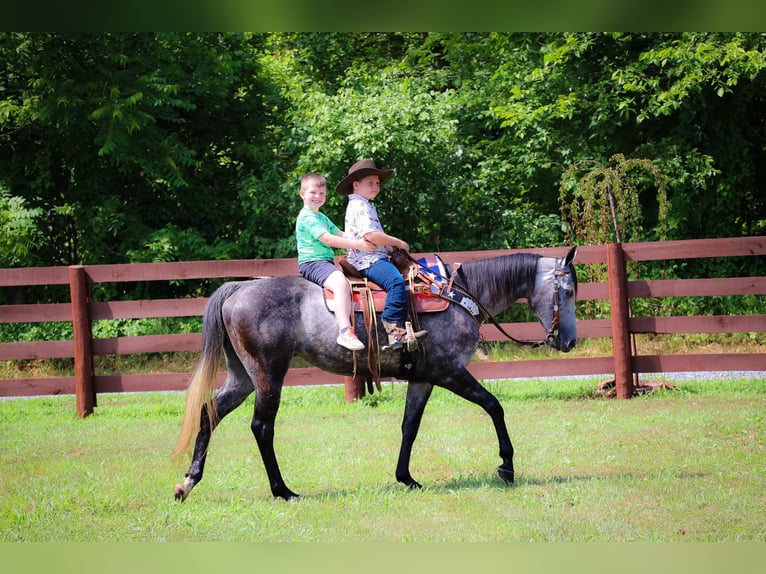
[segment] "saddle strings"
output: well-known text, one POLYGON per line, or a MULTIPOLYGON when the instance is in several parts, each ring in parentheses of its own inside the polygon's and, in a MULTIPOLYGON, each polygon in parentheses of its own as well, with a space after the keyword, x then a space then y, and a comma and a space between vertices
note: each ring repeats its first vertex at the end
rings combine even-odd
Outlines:
POLYGON ((367 329, 368 351, 368 365, 377 389, 381 392, 380 376, 381 366, 380 351, 380 347, 377 335, 377 316, 375 310, 375 304, 367 278, 365 277, 363 291, 363 314, 370 318, 365 322, 367 329))

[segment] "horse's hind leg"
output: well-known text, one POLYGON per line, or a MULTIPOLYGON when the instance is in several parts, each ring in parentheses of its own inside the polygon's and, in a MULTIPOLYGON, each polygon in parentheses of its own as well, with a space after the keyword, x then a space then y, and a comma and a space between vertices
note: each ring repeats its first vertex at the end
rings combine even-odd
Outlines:
POLYGON ((402 425, 402 441, 395 474, 397 480, 412 489, 422 488, 420 484, 412 478, 409 468, 412 448, 420 426, 425 407, 433 389, 433 385, 426 383, 408 383, 405 410, 402 425))
POLYGON ((286 367, 283 372, 259 379, 254 416, 251 425, 251 429, 257 443, 267 475, 273 496, 282 498, 287 501, 299 498, 299 495, 288 488, 282 476, 274 449, 274 433, 276 417, 280 402, 282 381, 287 371, 286 367), (269 378, 271 382, 264 380, 269 378))
MULTIPOLYGON (((183 483, 175 485, 174 494, 176 500, 183 501, 187 498, 191 491, 202 479, 211 435, 215 427, 211 426, 207 411, 207 407, 203 407, 201 414, 201 423, 199 432, 196 439, 191 463, 183 483)), ((215 398, 218 423, 228 414, 238 407, 254 390, 252 383, 246 373, 242 371, 235 376, 232 370, 230 370, 225 383, 216 394, 215 398)))

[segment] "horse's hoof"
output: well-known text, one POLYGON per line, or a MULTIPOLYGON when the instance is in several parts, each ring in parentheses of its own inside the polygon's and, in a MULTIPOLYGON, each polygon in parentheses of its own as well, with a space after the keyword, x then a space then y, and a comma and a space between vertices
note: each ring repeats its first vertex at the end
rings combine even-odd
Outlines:
POLYGON ((174 490, 174 496, 175 500, 180 502, 184 502, 189 493, 185 489, 183 484, 176 484, 174 490))
POLYGON ((514 484, 514 471, 502 468, 503 467, 498 467, 497 471, 498 475, 502 480, 508 484, 514 484))
POLYGON ((288 502, 300 500, 300 495, 292 491, 289 488, 285 487, 283 489, 279 489, 271 492, 275 498, 281 498, 288 502))
POLYGON ((406 476, 408 477, 397 478, 397 481, 405 485, 411 490, 415 490, 422 489, 422 485, 416 481, 410 476, 406 476))

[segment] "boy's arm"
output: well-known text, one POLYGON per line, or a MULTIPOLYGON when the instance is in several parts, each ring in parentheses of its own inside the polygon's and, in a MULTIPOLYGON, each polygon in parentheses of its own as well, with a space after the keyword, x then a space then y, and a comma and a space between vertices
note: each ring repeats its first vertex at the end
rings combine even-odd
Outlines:
POLYGON ((364 235, 365 240, 379 246, 389 246, 407 251, 409 251, 409 247, 408 243, 396 237, 392 236, 380 231, 372 231, 364 235))
POLYGON ((326 232, 319 236, 318 240, 327 245, 334 248, 349 249, 353 249, 368 252, 375 251, 376 245, 365 239, 360 239, 358 240, 346 237, 340 232, 336 235, 326 232))

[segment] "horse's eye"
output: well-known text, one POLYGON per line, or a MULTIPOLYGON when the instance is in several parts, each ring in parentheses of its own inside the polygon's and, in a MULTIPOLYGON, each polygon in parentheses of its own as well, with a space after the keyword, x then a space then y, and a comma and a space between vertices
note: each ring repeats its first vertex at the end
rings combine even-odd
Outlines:
POLYGON ((566 297, 569 298, 573 297, 574 293, 573 289, 566 289, 565 292, 566 297))

